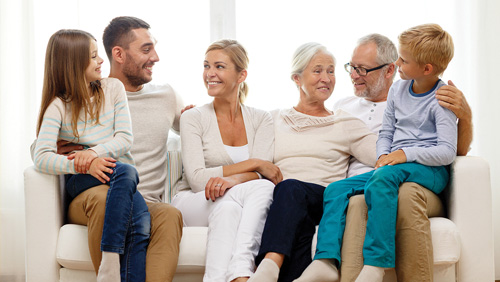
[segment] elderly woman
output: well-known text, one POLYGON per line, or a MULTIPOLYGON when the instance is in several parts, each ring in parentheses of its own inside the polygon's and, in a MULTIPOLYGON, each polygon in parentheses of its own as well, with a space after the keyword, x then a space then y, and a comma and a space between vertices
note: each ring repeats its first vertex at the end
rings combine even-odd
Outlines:
POLYGON ((209 226, 206 262, 206 270, 203 281, 207 282, 246 281, 253 272, 255 267, 254 259, 259 249, 261 236, 269 206, 272 200, 273 187, 283 179, 279 168, 272 163, 274 148, 274 134, 272 118, 268 112, 245 106, 243 101, 247 94, 246 80, 248 59, 245 49, 235 40, 221 40, 210 45, 205 55, 203 78, 209 96, 213 97, 213 102, 184 112, 180 121, 184 170, 183 181, 177 187, 178 193, 173 200, 173 205, 182 212, 185 226, 209 226))
POLYGON ((297 86, 300 95, 298 105, 290 109, 274 111, 273 116, 275 132, 275 149, 274 160, 282 172, 285 180, 277 185, 262 236, 261 248, 256 260, 260 264, 256 272, 249 281, 261 282, 274 281, 291 281, 298 277, 311 261, 311 248, 312 238, 315 232, 315 226, 319 224, 323 211, 323 192, 328 184, 346 177, 349 159, 351 155, 363 163, 373 166, 376 160, 375 151, 376 135, 371 132, 363 122, 340 110, 333 112, 325 108, 325 102, 332 94, 335 84, 335 57, 323 46, 316 43, 307 43, 298 48, 293 56, 291 77, 297 86))

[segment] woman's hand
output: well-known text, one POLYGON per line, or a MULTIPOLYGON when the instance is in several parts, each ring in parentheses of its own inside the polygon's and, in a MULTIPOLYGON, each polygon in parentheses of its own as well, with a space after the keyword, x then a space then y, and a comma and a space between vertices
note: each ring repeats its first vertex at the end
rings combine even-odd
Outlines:
POLYGON ((97 179, 104 184, 110 180, 108 176, 105 173, 113 174, 113 170, 110 168, 116 166, 115 161, 116 163, 116 160, 110 157, 106 157, 104 158, 94 158, 92 162, 91 163, 88 173, 89 174, 93 176, 97 179))
POLYGON ((74 159, 74 163, 75 171, 78 173, 86 174, 89 169, 91 164, 94 159, 98 157, 96 152, 92 150, 88 149, 90 150, 81 151, 70 154, 68 157, 69 161, 74 159))
POLYGON ((211 178, 210 178, 205 188, 205 196, 207 200, 212 199, 210 200, 215 201, 217 197, 222 197, 227 189, 231 188, 237 184, 234 178, 230 177, 213 177, 211 178))
POLYGON ((405 163, 407 160, 406 156, 403 150, 400 149, 386 155, 381 155, 377 161, 375 165, 375 169, 387 165, 393 165, 403 163, 405 163))
POLYGON ((276 185, 283 180, 283 176, 278 166, 277 166, 271 162, 256 159, 254 159, 258 161, 258 168, 255 170, 259 173, 264 177, 272 182, 276 185))

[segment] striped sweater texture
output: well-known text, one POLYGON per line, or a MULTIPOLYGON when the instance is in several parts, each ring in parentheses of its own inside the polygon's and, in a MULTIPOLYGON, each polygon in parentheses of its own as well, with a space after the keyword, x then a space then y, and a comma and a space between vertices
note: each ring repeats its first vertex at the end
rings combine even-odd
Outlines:
POLYGON ((88 149, 94 150, 99 157, 111 157, 123 163, 135 164, 130 151, 133 142, 132 127, 125 89, 123 85, 118 79, 110 78, 101 79, 101 85, 105 96, 104 106, 99 113, 99 123, 95 124, 95 120, 84 120, 83 111, 77 124, 79 139, 74 136, 71 124, 71 111, 69 105, 57 98, 50 104, 45 113, 36 143, 34 159, 35 167, 38 171, 50 174, 76 174, 73 160, 68 160, 66 156, 57 154, 57 141, 64 140, 83 145, 88 149))

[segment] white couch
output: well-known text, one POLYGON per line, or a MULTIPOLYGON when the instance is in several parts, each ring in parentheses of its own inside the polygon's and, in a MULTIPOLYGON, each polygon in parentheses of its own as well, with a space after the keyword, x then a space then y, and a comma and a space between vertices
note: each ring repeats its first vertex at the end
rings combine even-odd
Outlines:
MULTIPOLYGON (((489 165, 484 159, 477 157, 458 157, 452 166, 451 182, 444 195, 449 218, 431 218, 431 226, 435 260, 434 265, 436 282, 490 282, 494 281, 494 267, 492 209, 489 165)), ((31 166, 24 171, 25 183, 26 235, 26 277, 28 282, 81 281, 95 281, 95 276, 90 259, 87 240, 87 227, 64 223, 67 202, 64 191, 60 186, 60 177, 39 173, 31 166)), ((205 251, 207 227, 184 227, 175 282, 201 282, 204 270, 205 251)), ((174 139, 174 143, 169 144, 168 170, 170 178, 165 197, 168 201, 171 197, 170 188, 180 175, 180 155, 178 143, 174 139)), ((396 281, 394 271, 387 271, 384 282, 396 281)))

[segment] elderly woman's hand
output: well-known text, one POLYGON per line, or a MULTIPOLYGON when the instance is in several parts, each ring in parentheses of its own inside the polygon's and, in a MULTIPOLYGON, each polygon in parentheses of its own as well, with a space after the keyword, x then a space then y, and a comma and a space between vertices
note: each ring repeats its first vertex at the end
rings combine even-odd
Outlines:
POLYGON ((260 160, 258 167, 256 171, 262 175, 264 177, 272 182, 276 185, 277 184, 283 180, 283 176, 278 166, 277 166, 271 162, 267 161, 260 160))

